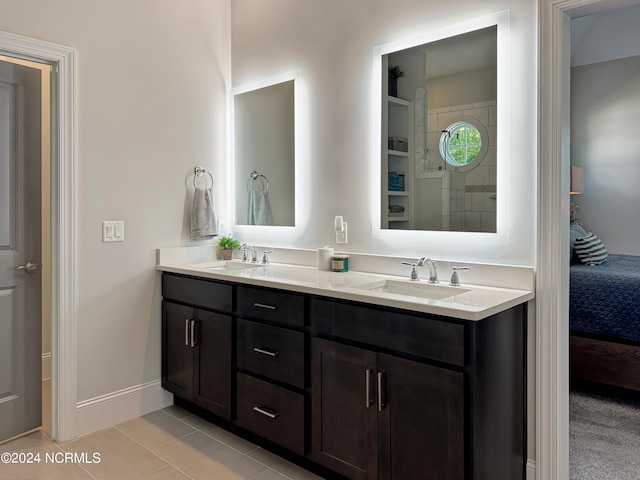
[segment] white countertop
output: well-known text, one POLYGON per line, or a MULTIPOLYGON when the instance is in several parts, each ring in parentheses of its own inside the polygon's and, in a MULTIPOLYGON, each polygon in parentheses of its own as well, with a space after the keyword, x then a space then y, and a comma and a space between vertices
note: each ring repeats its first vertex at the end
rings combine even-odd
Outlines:
MULTIPOLYGON (((405 277, 350 271, 344 273, 321 271, 314 267, 272 263, 266 266, 248 266, 244 268, 241 262, 234 260, 232 269, 211 268, 223 262, 204 262, 200 263, 178 262, 160 262, 156 269, 161 271, 232 282, 281 289, 291 291, 398 308, 407 310, 451 317, 467 320, 480 320, 535 298, 533 291, 463 284, 459 288, 461 293, 438 300, 434 299, 369 290, 356 287, 366 284, 386 280, 416 284, 405 277)), ((440 285, 449 286, 445 281, 440 285)))

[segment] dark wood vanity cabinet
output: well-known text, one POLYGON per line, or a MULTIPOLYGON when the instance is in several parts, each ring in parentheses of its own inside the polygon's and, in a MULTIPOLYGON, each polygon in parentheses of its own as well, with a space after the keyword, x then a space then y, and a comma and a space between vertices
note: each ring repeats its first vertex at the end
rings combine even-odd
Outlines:
POLYGON ((163 274, 163 329, 162 384, 167 390, 295 454, 330 478, 336 475, 355 480, 383 479, 388 480, 524 480, 526 452, 525 405, 525 305, 521 305, 479 321, 473 322, 267 288, 163 274))
POLYGON ((352 479, 382 479, 405 480, 438 479, 508 480, 523 479, 525 475, 525 311, 522 305, 477 322, 465 322, 312 297, 310 306, 312 328, 315 336, 312 341, 312 447, 310 456, 315 461, 352 479))
POLYGON ((377 478, 378 465, 377 444, 378 435, 376 397, 375 387, 376 381, 376 355, 372 352, 330 341, 312 338, 312 401, 311 410, 312 444, 310 457, 315 461, 354 480, 377 478))
POLYGON ((304 328, 306 324, 305 297, 299 294, 244 286, 237 286, 237 414, 236 423, 243 428, 261 436, 299 455, 304 455, 307 450, 305 430, 307 395, 305 388, 307 384, 307 353, 308 333, 304 328))
POLYGON ((226 419, 231 419, 232 407, 231 375, 232 371, 232 319, 230 315, 231 307, 232 289, 230 285, 204 281, 177 276, 163 275, 162 333, 162 387, 174 394, 226 419), (221 311, 213 311, 196 307, 201 305, 221 311), (228 310, 229 314, 220 313, 228 310))
POLYGON ((337 342, 314 338, 312 345, 313 358, 312 447, 311 457, 318 462, 352 479, 404 479, 442 478, 456 480, 464 479, 464 389, 462 373, 449 370, 341 344, 337 342))

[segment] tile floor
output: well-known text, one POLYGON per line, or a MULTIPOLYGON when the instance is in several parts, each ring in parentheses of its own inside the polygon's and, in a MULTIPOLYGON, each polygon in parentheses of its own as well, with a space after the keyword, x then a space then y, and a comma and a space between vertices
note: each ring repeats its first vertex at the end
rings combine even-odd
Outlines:
POLYGON ((16 452, 34 456, 40 454, 41 463, 21 464, 0 463, 0 480, 140 480, 237 480, 244 479, 267 480, 319 480, 319 477, 178 407, 172 406, 95 433, 60 444, 53 442, 39 431, 0 446, 0 452, 16 452), (94 454, 99 454, 99 462, 65 462, 65 452, 74 452, 91 460, 94 454))

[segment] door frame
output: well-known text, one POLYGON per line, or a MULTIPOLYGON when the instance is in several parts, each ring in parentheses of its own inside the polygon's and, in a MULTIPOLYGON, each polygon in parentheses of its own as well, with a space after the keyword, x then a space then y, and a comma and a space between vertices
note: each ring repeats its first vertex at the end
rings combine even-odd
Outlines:
POLYGON ((538 52, 539 56, 539 107, 538 128, 539 144, 538 167, 538 229, 536 291, 536 480, 563 480, 569 477, 569 251, 569 231, 570 105, 570 21, 572 17, 638 4, 640 0, 539 0, 538 52))
POLYGON ((75 65, 76 51, 72 48, 6 32, 0 30, 0 54, 52 65, 51 98, 52 103, 51 136, 51 261, 52 297, 51 322, 52 374, 51 378, 52 392, 52 437, 61 442, 75 437, 76 427, 76 287, 76 246, 75 150, 75 65))

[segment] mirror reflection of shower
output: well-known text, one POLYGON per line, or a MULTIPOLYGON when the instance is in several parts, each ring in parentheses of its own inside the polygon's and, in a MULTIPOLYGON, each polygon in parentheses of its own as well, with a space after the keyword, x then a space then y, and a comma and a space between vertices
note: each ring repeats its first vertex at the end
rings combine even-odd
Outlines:
POLYGON ((386 54, 382 58, 382 142, 381 171, 383 180, 381 202, 381 228, 388 229, 495 233, 497 224, 497 82, 498 60, 497 26, 492 26, 386 54), (385 85, 392 80, 397 80, 397 87, 392 88, 385 85))

